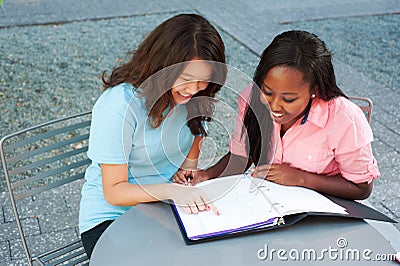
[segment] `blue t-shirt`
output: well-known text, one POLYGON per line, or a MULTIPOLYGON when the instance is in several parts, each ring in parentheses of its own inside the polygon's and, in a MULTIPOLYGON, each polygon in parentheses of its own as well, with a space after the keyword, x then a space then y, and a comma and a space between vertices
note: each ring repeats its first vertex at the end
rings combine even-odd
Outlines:
POLYGON ((135 184, 150 184, 171 182, 171 178, 181 165, 189 152, 194 138, 187 124, 187 111, 185 105, 177 105, 159 127, 153 129, 149 123, 148 112, 145 107, 145 98, 140 95, 131 84, 120 84, 103 92, 93 107, 89 142, 88 157, 92 160, 92 164, 87 168, 85 175, 86 182, 83 186, 79 217, 79 229, 81 234, 106 220, 115 220, 131 207, 113 206, 106 202, 103 194, 100 164, 128 164, 128 182, 135 184))

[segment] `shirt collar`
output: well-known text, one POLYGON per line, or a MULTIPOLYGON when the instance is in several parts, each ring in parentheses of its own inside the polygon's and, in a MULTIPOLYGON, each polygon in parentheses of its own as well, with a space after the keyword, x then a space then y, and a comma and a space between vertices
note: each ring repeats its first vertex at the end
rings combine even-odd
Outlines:
POLYGON ((321 128, 323 128, 326 124, 328 120, 328 102, 317 98, 312 100, 311 108, 306 113, 302 119, 301 124, 302 125, 306 123, 306 122, 310 122, 321 128))

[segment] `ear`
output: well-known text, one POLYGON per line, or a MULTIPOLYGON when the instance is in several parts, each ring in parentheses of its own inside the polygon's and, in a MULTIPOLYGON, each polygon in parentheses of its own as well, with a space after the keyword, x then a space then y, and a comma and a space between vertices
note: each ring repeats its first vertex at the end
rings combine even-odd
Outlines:
POLYGON ((316 86, 310 90, 311 97, 314 98, 315 98, 318 93, 318 86, 316 86))

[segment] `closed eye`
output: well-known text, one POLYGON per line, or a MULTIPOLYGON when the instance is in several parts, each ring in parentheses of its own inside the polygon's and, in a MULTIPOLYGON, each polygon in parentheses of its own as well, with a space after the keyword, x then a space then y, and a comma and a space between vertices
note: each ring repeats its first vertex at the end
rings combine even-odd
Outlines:
POLYGON ((272 94, 272 92, 267 92, 269 91, 262 90, 262 93, 268 96, 271 96, 272 94))
POLYGON ((283 97, 283 100, 288 103, 294 102, 294 101, 298 99, 299 98, 290 99, 283 97))

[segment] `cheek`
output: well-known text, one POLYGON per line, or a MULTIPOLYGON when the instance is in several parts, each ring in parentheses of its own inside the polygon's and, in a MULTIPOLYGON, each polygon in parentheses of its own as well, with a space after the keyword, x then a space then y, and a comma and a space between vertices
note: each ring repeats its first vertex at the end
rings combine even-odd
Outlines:
POLYGON ((269 105, 268 101, 266 97, 263 93, 260 93, 260 97, 259 97, 261 102, 265 105, 269 105))
POLYGON ((307 108, 308 102, 304 102, 306 103, 292 104, 286 104, 286 106, 284 107, 287 113, 291 114, 296 116, 301 114, 307 108))
POLYGON ((199 82, 198 86, 199 90, 199 91, 203 91, 203 90, 207 89, 207 88, 209 84, 209 82, 199 82))

